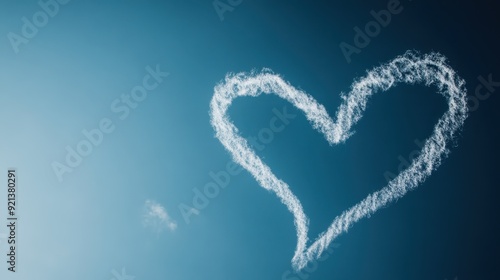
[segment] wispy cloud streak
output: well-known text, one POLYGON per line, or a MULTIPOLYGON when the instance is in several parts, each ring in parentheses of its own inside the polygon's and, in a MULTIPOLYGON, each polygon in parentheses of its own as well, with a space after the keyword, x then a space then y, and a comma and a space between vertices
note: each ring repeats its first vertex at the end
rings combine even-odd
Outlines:
POLYGON ((176 230, 177 226, 177 222, 170 217, 164 207, 160 204, 154 201, 150 200, 146 200, 144 207, 144 211, 143 222, 145 226, 154 227, 157 231, 158 234, 165 229, 172 231, 176 230))
POLYGON ((436 53, 421 55, 415 52, 409 51, 387 63, 368 71, 365 76, 355 81, 349 93, 341 95, 343 101, 337 111, 335 122, 331 119, 324 107, 308 94, 293 87, 279 76, 268 70, 257 73, 228 74, 223 82, 216 86, 210 106, 211 123, 219 140, 231 154, 234 160, 250 172, 262 187, 275 193, 294 216, 294 222, 297 232, 297 246, 291 263, 295 270, 300 270, 309 262, 320 257, 323 252, 336 237, 345 232, 357 221, 374 213, 380 208, 401 197, 424 181, 440 164, 449 152, 447 145, 455 136, 467 117, 467 110, 465 84, 445 62, 445 57, 436 53), (269 94, 273 93, 286 100, 302 111, 315 129, 324 135, 325 139, 332 145, 344 142, 355 133, 350 128, 359 121, 370 97, 375 93, 386 91, 400 83, 417 84, 437 87, 437 92, 447 99, 448 109, 435 125, 433 134, 427 139, 420 154, 407 169, 403 171, 386 186, 370 195, 335 218, 330 226, 308 247, 308 219, 299 200, 292 192, 287 184, 275 176, 271 170, 253 151, 246 140, 240 136, 237 129, 227 115, 227 110, 235 98, 243 96, 258 96, 262 93, 269 94))

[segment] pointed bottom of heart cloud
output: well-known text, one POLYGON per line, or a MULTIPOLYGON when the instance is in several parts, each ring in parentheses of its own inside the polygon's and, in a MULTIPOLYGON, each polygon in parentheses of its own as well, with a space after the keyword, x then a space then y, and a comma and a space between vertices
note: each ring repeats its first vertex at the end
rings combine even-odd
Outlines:
POLYGON ((260 186, 275 193, 293 215, 297 234, 297 245, 292 261, 292 267, 297 271, 305 267, 307 263, 319 258, 336 237, 345 232, 357 221, 374 213, 380 208, 397 199, 402 197, 409 191, 419 186, 440 164, 449 151, 447 146, 461 128, 467 116, 467 110, 465 83, 446 62, 445 56, 435 53, 421 55, 416 52, 409 51, 387 63, 368 71, 364 77, 355 80, 349 93, 342 95, 343 102, 337 110, 335 122, 331 119, 324 106, 318 103, 313 97, 289 84, 279 76, 267 70, 260 73, 243 73, 227 75, 224 81, 216 86, 210 106, 211 123, 219 140, 230 153, 235 161, 251 173, 260 186), (250 147, 247 141, 238 134, 238 130, 227 116, 227 110, 235 98, 243 96, 256 96, 273 93, 288 101, 304 113, 314 129, 323 134, 326 140, 332 145, 346 141, 353 133, 350 128, 359 121, 369 99, 374 93, 386 91, 400 83, 413 84, 417 83, 436 87, 438 92, 448 100, 448 109, 434 127, 434 132, 426 141, 419 156, 404 170, 386 186, 370 195, 335 218, 330 226, 308 247, 308 219, 299 200, 293 193, 285 182, 277 178, 270 169, 256 154, 250 147))

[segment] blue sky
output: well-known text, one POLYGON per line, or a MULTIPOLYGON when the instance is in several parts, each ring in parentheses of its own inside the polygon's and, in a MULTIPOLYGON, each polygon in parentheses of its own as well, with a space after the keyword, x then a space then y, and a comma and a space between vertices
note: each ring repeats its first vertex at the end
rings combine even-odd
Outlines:
MULTIPOLYGON (((87 1, 71 0, 60 8, 27 42, 13 48, 8 33, 23 34, 23 16, 32 21, 35 14, 43 10, 37 1, 4 1, 0 14, 0 54, 0 103, 2 107, 0 150, 1 172, 15 166, 18 176, 17 273, 10 273, 5 262, 0 267, 0 279, 118 279, 126 274, 137 279, 457 279, 490 278, 498 274, 498 189, 497 154, 498 100, 494 81, 499 80, 496 29, 498 21, 487 1, 476 3, 417 1, 400 1, 401 9, 359 53, 351 54, 349 63, 339 46, 343 42, 355 46, 356 26, 363 28, 374 18, 369 12, 387 9, 389 1, 367 2, 243 1, 220 16, 211 1, 87 1), (329 253, 301 274, 292 273, 291 260, 297 243, 292 216, 274 194, 261 188, 249 173, 235 165, 210 126, 209 106, 215 87, 227 74, 268 68, 312 96, 333 116, 341 102, 340 93, 349 91, 351 83, 367 71, 411 50, 441 52, 465 82, 469 97, 477 101, 443 165, 416 190, 354 226, 335 241, 329 253), (91 151, 59 178, 54 169, 54 161, 66 165, 67 149, 87 149, 85 133, 97 129, 103 133, 91 151), (213 177, 228 178, 228 184, 200 203, 204 206, 198 209, 192 204, 198 193, 218 182, 213 177)), ((385 172, 397 173, 398 167, 432 132, 433 125, 446 110, 446 100, 426 86, 401 85, 371 99, 362 120, 354 127, 356 134, 345 143, 331 147, 296 108, 276 96, 237 99, 228 113, 245 138, 257 137, 275 121, 284 129, 273 132, 271 139, 257 152, 299 197, 310 220, 309 235, 312 240, 329 225, 335 216, 386 184, 385 172), (284 120, 280 116, 287 113, 294 116, 284 120)), ((8 252, 5 238, 7 191, 0 191, 0 253, 8 252)))

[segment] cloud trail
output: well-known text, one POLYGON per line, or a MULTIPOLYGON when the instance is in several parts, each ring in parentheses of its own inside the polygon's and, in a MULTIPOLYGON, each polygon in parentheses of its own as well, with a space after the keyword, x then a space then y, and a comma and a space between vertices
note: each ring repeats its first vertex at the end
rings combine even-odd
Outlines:
POLYGON ((335 123, 330 117, 324 107, 308 94, 293 87, 279 76, 267 70, 257 73, 228 74, 223 82, 216 85, 210 107, 211 123, 219 140, 232 155, 233 160, 248 170, 262 187, 275 193, 293 215, 297 234, 297 246, 291 263, 295 270, 301 270, 309 262, 319 257, 327 247, 336 237, 345 232, 357 221, 374 213, 380 208, 401 197, 424 181, 441 163, 448 153, 447 145, 459 131, 467 117, 467 112, 465 82, 457 76, 454 70, 446 64, 445 57, 437 53, 421 55, 415 52, 409 51, 387 63, 368 71, 365 76, 354 81, 349 93, 341 95, 343 102, 337 110, 335 123), (308 247, 308 219, 299 200, 293 193, 285 182, 277 178, 270 169, 253 151, 246 140, 240 136, 237 129, 227 115, 227 110, 235 98, 242 96, 258 96, 262 93, 269 94, 273 93, 288 101, 303 112, 314 128, 323 135, 330 145, 338 144, 347 140, 354 133, 350 128, 359 121, 370 97, 373 93, 386 91, 400 83, 413 84, 417 83, 436 87, 438 93, 447 99, 448 109, 435 125, 433 133, 426 141, 420 154, 407 169, 403 171, 386 186, 370 195, 335 218, 330 226, 308 247))

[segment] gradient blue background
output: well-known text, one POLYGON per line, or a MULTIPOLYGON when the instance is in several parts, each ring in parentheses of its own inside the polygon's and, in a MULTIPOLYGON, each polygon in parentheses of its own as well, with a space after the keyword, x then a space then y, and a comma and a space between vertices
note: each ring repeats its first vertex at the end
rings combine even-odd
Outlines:
MULTIPOLYGON (((467 84, 468 94, 473 96, 479 75, 499 80, 498 8, 495 1, 400 1, 404 8, 360 54, 354 54, 348 64, 338 46, 342 41, 353 44, 354 26, 362 27, 372 19, 369 11, 385 9, 389 1, 277 1, 245 0, 220 20, 210 1, 71 1, 15 55, 7 37, 8 32, 20 33, 22 16, 30 17, 40 9, 36 1, 1 1, 0 15, 0 102, 1 106, 0 171, 16 166, 19 176, 18 273, 10 273, 2 260, 0 267, 0 279, 113 279, 112 270, 120 271, 122 267, 137 279, 400 279, 496 279, 500 273, 498 163, 499 92, 495 92, 471 114, 445 163, 421 187, 369 218, 363 220, 335 241, 338 245, 331 256, 310 273, 282 278, 290 266, 296 242, 292 216, 273 194, 264 191, 246 171, 234 177, 226 188, 186 224, 178 208, 181 203, 192 204, 193 191, 212 181, 208 172, 224 170, 230 156, 215 137, 209 122, 208 108, 214 87, 227 73, 269 68, 317 99, 333 116, 340 101, 339 93, 348 91, 352 81, 366 71, 409 50, 441 52, 467 84), (51 167, 53 161, 63 162, 67 145, 74 146, 83 139, 82 130, 95 128, 103 117, 112 119, 117 128, 60 184, 51 167), (171 75, 122 122, 110 109, 111 102, 142 82, 146 66, 158 64, 171 75), (148 198, 162 204, 178 225, 177 229, 157 234, 142 225, 143 206, 148 198)), ((431 88, 400 86, 373 98, 362 120, 355 126, 356 134, 344 144, 332 148, 292 106, 274 96, 237 100, 229 112, 244 136, 255 136, 273 117, 272 109, 286 107, 298 116, 259 153, 301 200, 310 220, 310 239, 314 239, 339 213, 386 184, 384 171, 397 172, 398 158, 418 148, 413 140, 428 138, 437 119, 446 111, 445 100, 431 88)), ((6 191, 0 191, 0 233, 5 232, 6 191)), ((8 249, 2 241, 0 261, 8 249)))

